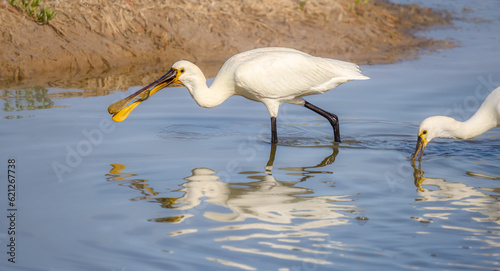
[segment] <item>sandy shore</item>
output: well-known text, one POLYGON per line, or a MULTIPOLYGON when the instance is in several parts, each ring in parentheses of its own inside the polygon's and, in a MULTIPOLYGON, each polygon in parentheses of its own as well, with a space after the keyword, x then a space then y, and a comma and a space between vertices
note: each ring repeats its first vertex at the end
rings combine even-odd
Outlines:
POLYGON ((356 0, 299 0, 237 1, 229 0, 207 1, 195 0, 163 1, 154 0, 138 1, 83 0, 63 1, 44 0, 46 4, 57 11, 57 16, 47 25, 39 25, 5 2, 0 2, 0 88, 36 86, 105 90, 125 88, 131 85, 142 85, 170 67, 173 62, 180 59, 187 59, 199 64, 209 77, 213 76, 225 60, 233 54, 257 47, 276 46, 292 47, 315 55, 351 61, 360 64, 389 63, 404 59, 413 58, 422 50, 432 50, 454 46, 449 42, 430 39, 415 35, 415 31, 439 25, 452 24, 448 14, 413 5, 399 5, 381 1, 369 0, 356 4, 356 0))

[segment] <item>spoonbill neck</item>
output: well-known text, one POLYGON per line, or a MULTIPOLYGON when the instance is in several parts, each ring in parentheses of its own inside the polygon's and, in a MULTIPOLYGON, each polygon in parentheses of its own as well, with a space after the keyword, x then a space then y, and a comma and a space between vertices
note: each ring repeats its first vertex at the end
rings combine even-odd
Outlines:
POLYGON ((182 82, 198 105, 205 108, 211 108, 217 106, 221 104, 228 98, 234 94, 234 90, 227 86, 219 84, 215 80, 209 88, 207 85, 207 80, 201 71, 197 75, 193 77, 189 80, 182 82))
POLYGON ((468 120, 464 122, 458 121, 452 118, 446 117, 435 117, 439 128, 436 132, 436 137, 444 138, 465 139, 471 139, 479 136, 491 129, 497 127, 497 122, 492 118, 486 114, 482 114, 481 112, 478 112, 468 120))
POLYGON ((465 139, 469 139, 474 138, 481 135, 489 130, 498 126, 497 120, 493 114, 488 114, 489 112, 482 111, 478 111, 468 120, 464 122, 460 122, 460 129, 459 133, 461 137, 458 138, 465 139))

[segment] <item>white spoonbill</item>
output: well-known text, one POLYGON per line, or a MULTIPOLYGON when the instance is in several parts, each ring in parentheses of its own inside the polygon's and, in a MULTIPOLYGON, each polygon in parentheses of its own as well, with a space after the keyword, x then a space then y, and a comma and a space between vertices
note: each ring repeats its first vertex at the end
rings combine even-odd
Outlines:
POLYGON ((432 139, 437 138, 470 139, 478 136, 495 127, 500 127, 500 86, 490 93, 476 113, 468 120, 464 122, 461 122, 449 117, 443 116, 435 116, 427 118, 420 124, 415 152, 411 155, 413 163, 420 151, 419 162, 421 161, 425 147, 432 139))
POLYGON ((286 48, 260 48, 237 54, 226 61, 218 73, 210 87, 206 85, 206 79, 199 67, 192 63, 184 60, 176 62, 168 72, 157 80, 133 94, 109 106, 108 110, 110 114, 114 114, 112 119, 118 122, 123 121, 137 105, 159 90, 173 83, 181 84, 186 87, 199 106, 209 108, 219 105, 232 95, 240 95, 248 99, 263 103, 267 108, 271 117, 272 144, 277 142, 276 119, 279 107, 284 102, 304 106, 326 118, 333 127, 335 142, 340 142, 340 137, 338 117, 305 101, 302 96, 325 93, 343 83, 353 80, 370 79, 362 74, 356 64, 338 60, 316 57, 297 50, 286 48), (133 103, 127 106, 130 101, 139 95, 139 98, 133 103))

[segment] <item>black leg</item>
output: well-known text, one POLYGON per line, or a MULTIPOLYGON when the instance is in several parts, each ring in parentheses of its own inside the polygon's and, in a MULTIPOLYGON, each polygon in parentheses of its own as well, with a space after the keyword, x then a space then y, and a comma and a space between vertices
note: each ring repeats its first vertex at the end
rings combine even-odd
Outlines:
POLYGON ((334 141, 339 143, 341 142, 340 137, 339 124, 338 117, 334 114, 328 112, 318 107, 317 107, 306 101, 305 102, 304 106, 309 109, 319 114, 327 119, 330 123, 333 129, 334 135, 334 141))
POLYGON ((266 166, 266 171, 268 167, 273 167, 274 159, 275 161, 275 156, 276 152, 277 144, 273 143, 271 146, 270 154, 269 159, 266 166))
POLYGON ((278 142, 277 134, 276 121, 276 117, 271 117, 271 128, 272 136, 271 143, 273 143, 273 144, 278 142))

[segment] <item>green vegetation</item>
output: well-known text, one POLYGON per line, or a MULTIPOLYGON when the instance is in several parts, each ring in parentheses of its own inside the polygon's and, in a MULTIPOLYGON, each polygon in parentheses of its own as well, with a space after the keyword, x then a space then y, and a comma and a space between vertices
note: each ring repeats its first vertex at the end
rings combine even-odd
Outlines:
POLYGON ((300 6, 300 10, 304 10, 304 8, 307 2, 311 1, 309 0, 302 0, 299 2, 300 6))
POLYGON ((348 9, 352 11, 355 11, 357 7, 363 7, 363 6, 368 4, 369 2, 369 0, 354 0, 354 2, 349 4, 348 5, 348 9))
MULTIPOLYGON (((3 106, 3 110, 7 112, 11 112, 31 110, 53 108, 55 104, 54 101, 52 101, 47 89, 42 87, 36 87, 32 88, 28 88, 15 90, 4 90, 0 92, 0 97, 4 102, 3 106)), ((15 118, 22 118, 22 116, 13 115, 13 116, 4 117, 8 119, 15 118)))
POLYGON ((40 6, 41 0, 8 0, 9 4, 24 13, 37 22, 42 24, 46 24, 52 19, 56 16, 57 12, 56 11, 45 6, 46 5, 40 6))

